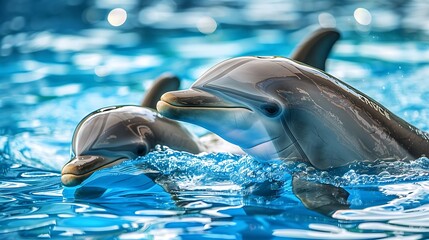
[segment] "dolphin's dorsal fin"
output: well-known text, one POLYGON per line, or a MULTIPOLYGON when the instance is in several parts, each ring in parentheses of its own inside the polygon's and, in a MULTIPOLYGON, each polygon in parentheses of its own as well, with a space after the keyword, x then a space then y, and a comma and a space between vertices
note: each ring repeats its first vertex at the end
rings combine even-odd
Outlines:
POLYGON ((336 29, 332 28, 323 28, 316 31, 295 49, 291 57, 293 59, 309 65, 322 70, 325 70, 325 63, 328 56, 333 46, 340 36, 340 33, 336 29))
POLYGON ((172 91, 178 90, 180 86, 180 81, 178 77, 174 75, 170 74, 162 74, 161 76, 156 79, 148 91, 147 90, 145 96, 142 101, 141 106, 156 109, 156 105, 162 95, 167 92, 172 91))

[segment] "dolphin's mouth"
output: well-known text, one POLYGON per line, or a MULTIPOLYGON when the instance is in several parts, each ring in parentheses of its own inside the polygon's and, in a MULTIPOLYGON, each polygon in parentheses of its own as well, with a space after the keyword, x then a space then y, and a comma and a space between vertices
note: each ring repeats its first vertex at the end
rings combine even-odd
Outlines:
POLYGON ((127 158, 108 159, 100 156, 85 155, 83 156, 78 156, 74 158, 66 164, 63 168, 61 172, 61 181, 64 186, 70 187, 78 185, 91 176, 95 171, 112 166, 116 165, 127 159, 127 158))
POLYGON ((206 109, 212 111, 234 110, 239 109, 251 111, 250 109, 246 107, 239 104, 222 99, 214 95, 202 90, 196 89, 190 89, 186 90, 174 91, 163 94, 157 104, 157 109, 161 114, 174 119, 180 119, 183 115, 184 111, 191 112, 204 110, 206 109))
POLYGON ((211 110, 215 111, 216 109, 219 110, 223 110, 221 109, 227 110, 242 109, 249 110, 248 108, 239 106, 232 107, 230 106, 213 106, 195 105, 197 106, 189 105, 178 105, 161 99, 157 104, 157 110, 163 115, 167 112, 173 111, 187 110, 191 111, 192 110, 205 110, 203 109, 211 110))
POLYGON ((205 108, 247 108, 239 104, 229 101, 222 97, 222 98, 219 97, 204 90, 197 89, 191 88, 191 89, 175 91, 168 92, 162 95, 160 101, 167 103, 175 107, 182 107, 205 108))

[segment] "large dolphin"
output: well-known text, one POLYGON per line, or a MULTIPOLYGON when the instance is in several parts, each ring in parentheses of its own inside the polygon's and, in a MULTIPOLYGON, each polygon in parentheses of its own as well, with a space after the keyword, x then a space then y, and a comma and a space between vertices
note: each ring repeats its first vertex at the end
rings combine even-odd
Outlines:
MULTIPOLYGON (((303 46, 290 59, 279 57, 243 57, 227 60, 213 67, 204 74, 187 90, 170 92, 163 95, 157 105, 158 112, 167 117, 200 125, 217 134, 226 140, 241 147, 245 152, 259 159, 296 159, 307 162, 319 169, 328 169, 346 165, 354 161, 375 160, 410 160, 429 155, 429 135, 413 126, 397 116, 368 96, 336 78, 324 72, 326 58, 330 49, 339 36, 335 30, 322 30, 308 39, 307 47, 303 46), (322 49, 308 46, 320 45, 322 49)), ((345 189, 328 184, 316 183, 294 175, 292 183, 293 191, 306 207, 328 216, 332 215, 336 210, 350 208, 347 199, 349 194, 345 189)))
POLYGON ((424 156, 429 156, 429 135, 421 131, 397 116, 368 96, 340 80, 320 70, 297 61, 281 57, 240 57, 221 62, 206 72, 187 90, 169 92, 163 95, 157 105, 158 111, 166 117, 199 125, 217 134, 226 140, 241 147, 245 152, 257 158, 265 160, 283 158, 305 160, 318 169, 328 169, 346 165, 354 161, 385 159, 401 160, 406 159, 414 159, 424 156))

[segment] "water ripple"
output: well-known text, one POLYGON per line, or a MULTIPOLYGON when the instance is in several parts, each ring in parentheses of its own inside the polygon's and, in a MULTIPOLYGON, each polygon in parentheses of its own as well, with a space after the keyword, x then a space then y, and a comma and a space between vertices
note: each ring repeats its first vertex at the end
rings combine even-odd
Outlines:
POLYGON ((22 188, 28 186, 30 185, 22 182, 3 181, 0 181, 0 189, 5 189, 22 188))
POLYGON ((50 226, 52 226, 56 224, 56 220, 47 218, 48 219, 39 219, 35 218, 37 219, 24 219, 20 220, 12 219, 11 221, 5 220, 1 221, 2 228, 0 229, 0 233, 9 233, 19 231, 26 231, 33 230, 41 228, 46 228, 50 226))
POLYGON ((0 196, 0 203, 3 204, 16 201, 17 199, 13 197, 9 196, 0 196))
POLYGON ((139 210, 134 213, 138 215, 151 216, 172 216, 179 215, 184 213, 184 211, 175 211, 163 210, 160 209, 156 210, 139 210))
POLYGON ((117 231, 123 229, 124 227, 128 227, 128 221, 120 220, 122 219, 117 219, 101 217, 94 216, 88 217, 73 217, 59 220, 57 224, 57 230, 63 230, 67 228, 74 229, 78 229, 85 232, 103 232, 108 231, 106 232, 117 231), (66 225, 68 227, 62 227, 66 225))
POLYGON ((26 178, 34 178, 51 177, 56 177, 61 176, 61 174, 53 172, 48 172, 38 171, 40 172, 35 171, 33 172, 25 172, 20 175, 21 177, 26 178))
POLYGON ((303 239, 379 239, 388 236, 387 234, 383 233, 370 233, 352 232, 335 226, 322 224, 310 224, 309 227, 312 230, 287 229, 278 229, 274 230, 273 234, 274 236, 283 237, 303 239))
POLYGON ((358 228, 363 230, 382 231, 398 231, 402 232, 419 233, 425 233, 429 232, 429 228, 425 228, 420 226, 418 227, 406 227, 395 225, 383 223, 375 223, 367 222, 369 223, 365 223, 359 224, 358 228))
POLYGON ((400 208, 392 207, 390 205, 380 206, 367 208, 362 210, 339 210, 334 213, 333 217, 338 219, 345 220, 353 220, 376 221, 385 221, 395 219, 412 219, 426 216, 429 212, 428 206, 422 206, 414 209, 410 209, 406 210, 400 208))

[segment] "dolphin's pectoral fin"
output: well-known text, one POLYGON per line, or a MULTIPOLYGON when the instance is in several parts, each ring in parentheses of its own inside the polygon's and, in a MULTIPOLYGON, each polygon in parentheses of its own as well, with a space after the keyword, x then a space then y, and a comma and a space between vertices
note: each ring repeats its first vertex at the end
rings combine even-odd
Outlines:
POLYGON ((292 55, 291 58, 319 69, 325 70, 325 63, 327 58, 330 53, 333 46, 340 36, 340 33, 336 29, 330 28, 323 28, 316 31, 301 44, 297 48, 292 55))
POLYGON ((156 109, 156 105, 159 100, 164 93, 171 91, 175 91, 179 89, 180 85, 180 80, 177 76, 169 74, 164 74, 162 75, 156 79, 148 91, 147 90, 145 96, 140 106, 156 109))
POLYGON ((338 210, 345 209, 349 209, 349 205, 347 201, 349 194, 345 189, 328 184, 325 184, 313 182, 300 178, 296 176, 293 176, 292 187, 294 193, 308 209, 313 210, 325 215, 330 216, 338 210))

